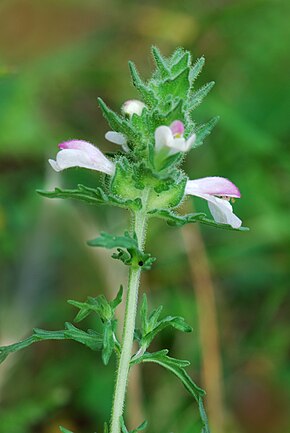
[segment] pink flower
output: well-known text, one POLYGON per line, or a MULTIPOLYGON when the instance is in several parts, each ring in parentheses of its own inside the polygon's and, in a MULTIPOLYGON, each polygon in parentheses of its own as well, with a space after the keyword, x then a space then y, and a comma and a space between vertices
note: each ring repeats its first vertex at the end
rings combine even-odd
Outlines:
POLYGON ((215 221, 219 223, 229 224, 234 228, 239 228, 243 222, 233 213, 233 209, 230 203, 230 198, 240 198, 241 196, 239 189, 229 180, 221 177, 207 177, 194 180, 188 180, 186 185, 185 192, 186 194, 200 197, 208 201, 210 211, 215 221))
POLYGON ((155 147, 157 152, 163 149, 167 149, 169 155, 171 155, 180 152, 186 152, 190 150, 196 138, 195 134, 191 135, 187 140, 183 137, 184 131, 184 126, 182 122, 176 119, 169 127, 164 125, 158 127, 155 131, 155 147))
POLYGON ((94 170, 99 171, 105 173, 109 175, 113 175, 115 171, 115 165, 96 147, 90 143, 85 141, 79 140, 70 140, 72 141, 63 142, 58 146, 61 150, 57 153, 56 160, 49 159, 49 162, 53 169, 58 172, 68 168, 75 167, 80 167, 94 170))

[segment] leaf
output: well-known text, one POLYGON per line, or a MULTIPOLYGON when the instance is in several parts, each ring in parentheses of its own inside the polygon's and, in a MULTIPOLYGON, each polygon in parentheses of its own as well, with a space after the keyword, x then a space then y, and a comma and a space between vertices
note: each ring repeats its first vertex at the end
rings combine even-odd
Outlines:
POLYGON ((184 368, 191 364, 188 361, 172 358, 167 355, 168 350, 162 350, 162 351, 151 353, 146 352, 145 354, 139 357, 131 359, 131 365, 138 364, 144 362, 151 362, 156 363, 162 366, 170 371, 176 376, 180 379, 184 386, 190 394, 194 397, 197 402, 199 402, 199 399, 205 395, 205 391, 196 385, 187 373, 184 368))
POLYGON ((122 284, 116 296, 116 298, 109 302, 104 295, 100 295, 94 298, 89 296, 85 302, 81 302, 73 300, 68 300, 68 303, 72 305, 80 310, 74 320, 75 322, 79 322, 85 319, 88 315, 92 313, 96 313, 104 321, 110 320, 114 317, 115 309, 122 301, 123 289, 122 284))
POLYGON ((132 238, 128 232, 124 232, 124 236, 116 236, 103 232, 101 232, 99 237, 95 239, 88 242, 88 245, 96 247, 103 247, 109 249, 117 248, 118 253, 114 253, 112 256, 113 258, 121 260, 127 265, 132 265, 136 267, 141 267, 146 270, 150 268, 155 259, 148 254, 144 253, 139 249, 137 239, 135 234, 132 238), (127 250, 127 252, 124 251, 123 248, 127 250))
POLYGON ((37 193, 44 197, 51 198, 61 198, 65 199, 69 198, 76 199, 86 202, 93 205, 110 205, 137 210, 141 209, 142 205, 140 199, 130 200, 123 199, 119 197, 115 196, 111 194, 107 194, 99 187, 95 188, 97 189, 87 187, 82 185, 78 185, 77 189, 65 189, 57 188, 53 191, 49 191, 37 190, 37 193))
POLYGON ((176 214, 172 211, 167 209, 156 209, 149 212, 152 217, 157 217, 166 220, 169 225, 174 226, 182 226, 189 223, 194 223, 199 222, 203 224, 212 226, 218 228, 229 230, 238 231, 248 231, 249 229, 248 227, 244 227, 234 228, 228 224, 218 223, 206 217, 205 213, 193 213, 184 215, 180 215, 176 214))
POLYGON ((154 95, 154 94, 151 89, 149 89, 147 85, 143 82, 139 75, 135 65, 133 62, 129 61, 129 67, 133 83, 133 84, 136 88, 140 94, 145 103, 146 104, 150 107, 156 105, 158 101, 157 100, 154 95))
POLYGON ((190 98, 189 104, 188 105, 187 110, 191 112, 192 111, 198 106, 202 103, 203 100, 208 94, 211 90, 215 84, 215 82, 213 81, 206 84, 199 89, 195 92, 194 92, 190 98))
POLYGON ((201 397, 200 396, 198 403, 200 415, 203 425, 202 432, 200 433, 210 433, 207 416, 203 405, 203 401, 201 397))
POLYGON ((171 60, 171 73, 174 75, 179 73, 189 66, 190 64, 191 56, 189 51, 184 51, 182 48, 180 51, 176 51, 172 57, 171 60))
POLYGON ((157 85, 155 89, 155 93, 159 95, 160 98, 164 98, 170 96, 168 95, 177 96, 180 98, 185 98, 189 90, 189 68, 187 67, 179 72, 176 76, 172 77, 160 82, 158 86, 157 85))
POLYGON ((170 76, 170 71, 167 65, 166 61, 161 54, 158 48, 154 46, 152 48, 152 54, 161 77, 161 78, 165 78, 169 76, 170 76))
POLYGON ((117 114, 107 106, 105 102, 100 98, 98 98, 98 102, 103 114, 107 121, 109 125, 113 130, 121 133, 127 137, 128 141, 129 142, 134 139, 136 134, 135 133, 130 124, 128 120, 122 117, 117 114))
POLYGON ((59 426, 60 431, 63 433, 74 433, 72 431, 68 430, 65 428, 61 426, 59 426))
POLYGON ((188 325, 186 323, 182 317, 176 316, 168 316, 160 320, 159 319, 163 307, 161 306, 151 312, 148 318, 148 308, 147 297, 145 293, 143 296, 140 312, 141 320, 141 329, 140 333, 137 329, 137 334, 139 334, 138 340, 141 348, 144 352, 147 349, 157 334, 167 327, 170 326, 181 331, 186 332, 191 332, 192 328, 188 325))
POLYGON ((192 85, 202 70, 205 63, 205 59, 202 55, 202 57, 198 59, 191 69, 189 74, 189 78, 191 85, 192 85))
POLYGON ((115 333, 117 320, 112 320, 114 321, 109 321, 104 324, 103 344, 102 355, 102 359, 105 365, 107 365, 114 350, 115 346, 115 333))
POLYGON ((63 340, 68 339, 73 340, 85 345, 93 350, 100 350, 102 346, 102 338, 97 332, 90 330, 87 332, 81 330, 75 327, 69 323, 65 323, 65 329, 60 331, 49 331, 36 328, 33 330, 33 334, 29 337, 17 343, 8 346, 4 346, 0 347, 0 363, 4 361, 10 353, 16 352, 27 347, 36 342, 48 340, 63 340))
POLYGON ((137 428, 132 430, 129 432, 125 424, 123 416, 120 417, 121 432, 124 433, 138 433, 138 432, 143 430, 146 429, 148 424, 147 421, 143 421, 137 428))
POLYGON ((196 133, 196 139, 194 143, 193 148, 195 148, 203 144, 204 139, 208 136, 216 125, 219 119, 219 116, 216 116, 206 123, 201 125, 196 128, 194 132, 196 133))

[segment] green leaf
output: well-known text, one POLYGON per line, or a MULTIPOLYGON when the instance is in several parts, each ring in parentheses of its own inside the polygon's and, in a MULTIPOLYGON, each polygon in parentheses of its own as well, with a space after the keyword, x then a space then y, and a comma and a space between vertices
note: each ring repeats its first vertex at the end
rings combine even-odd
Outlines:
POLYGON ((154 46, 152 48, 152 54, 159 72, 161 78, 166 78, 170 76, 170 71, 167 65, 166 61, 161 54, 158 48, 154 46))
POLYGON ((80 310, 74 320, 75 322, 79 322, 85 319, 89 314, 94 313, 100 316, 101 320, 104 321, 110 320, 114 317, 115 309, 122 301, 123 289, 122 284, 116 296, 116 298, 109 302, 104 295, 100 295, 94 298, 89 296, 85 302, 81 302, 73 300, 68 300, 68 303, 74 306, 80 310))
POLYGON ((202 422, 203 426, 202 431, 201 433, 210 433, 207 416, 203 405, 203 401, 201 397, 199 397, 199 399, 198 403, 200 415, 202 422))
POLYGON ((169 225, 174 226, 182 226, 189 223, 194 223, 199 222, 203 224, 212 226, 218 228, 229 230, 238 231, 248 231, 250 228, 244 227, 234 228, 228 224, 218 223, 206 217, 205 213, 193 213, 184 215, 180 215, 176 214, 172 211, 167 209, 156 209, 149 212, 152 217, 157 217, 166 220, 169 225))
POLYGON ((174 75, 178 74, 186 68, 190 66, 191 56, 189 51, 184 51, 182 48, 180 51, 176 51, 172 57, 170 62, 171 66, 171 73, 174 75))
POLYGON ((112 256, 113 258, 121 260, 127 265, 132 265, 136 267, 141 267, 146 270, 150 268, 155 259, 148 254, 144 253, 139 249, 137 239, 135 234, 132 238, 128 232, 124 232, 124 236, 115 236, 101 231, 100 237, 97 238, 88 242, 88 245, 96 247, 103 247, 109 249, 117 248, 118 253, 114 253, 112 256), (127 252, 123 250, 123 248, 127 250, 127 252))
POLYGON ((162 98, 166 98, 168 95, 177 96, 180 98, 186 98, 187 94, 189 90, 189 68, 187 67, 173 77, 160 82, 157 87, 155 83, 155 94, 162 98))
POLYGON ((192 328, 188 325, 186 323, 182 317, 176 316, 168 316, 160 320, 159 319, 161 312, 163 307, 161 306, 151 312, 148 318, 148 308, 147 297, 144 293, 140 310, 141 322, 141 331, 137 330, 138 340, 141 348, 145 351, 149 346, 157 334, 167 327, 170 326, 181 331, 186 332, 191 332, 192 328))
POLYGON ((68 339, 73 340, 85 345, 93 350, 100 350, 102 347, 102 338, 97 332, 90 330, 86 332, 79 329, 75 327, 69 323, 65 323, 65 329, 60 331, 49 331, 36 328, 33 330, 33 334, 29 337, 17 343, 8 346, 4 346, 0 347, 0 363, 4 361, 10 353, 16 352, 27 347, 36 342, 48 340, 63 340, 68 339))
POLYGON ((109 205, 116 206, 124 208, 129 208, 135 210, 141 209, 142 205, 140 199, 128 200, 123 199, 114 195, 105 193, 99 186, 96 189, 88 187, 82 185, 78 185, 77 189, 65 189, 57 188, 53 191, 49 191, 37 190, 37 193, 45 197, 50 198, 61 198, 66 199, 70 198, 80 200, 88 203, 94 205, 109 205))
POLYGON ((202 70, 205 63, 205 59, 202 55, 202 57, 198 59, 191 69, 189 74, 189 78, 191 85, 192 85, 202 70))
POLYGON ((65 428, 61 426, 59 426, 60 431, 63 433, 74 433, 72 431, 68 430, 65 428))
POLYGON ((154 94, 142 80, 139 75, 135 65, 133 62, 129 61, 129 67, 133 83, 133 84, 136 88, 140 94, 145 103, 146 104, 150 107, 156 105, 158 102, 154 95, 154 94))
POLYGON ((124 433, 138 433, 138 432, 143 430, 147 428, 147 421, 143 421, 137 428, 132 430, 129 432, 125 424, 123 416, 120 417, 121 432, 124 433))
POLYGON ((113 352, 115 348, 115 333, 117 320, 113 320, 109 321, 104 324, 103 347, 102 352, 102 359, 105 365, 107 365, 113 352))
POLYGON ((195 148, 203 144, 204 139, 208 136, 216 125, 220 117, 216 116, 206 123, 201 125, 196 128, 194 132, 196 133, 196 138, 195 142, 193 146, 195 148))
POLYGON ((107 121, 109 125, 113 130, 118 132, 121 133, 126 136, 128 140, 128 145, 131 140, 134 140, 136 134, 135 133, 130 124, 128 120, 120 116, 110 109, 101 98, 98 98, 98 102, 103 114, 107 121))
POLYGON ((215 84, 215 82, 213 81, 206 84, 199 89, 195 92, 192 95, 188 104, 187 110, 191 112, 192 111, 198 106, 202 103, 203 100, 208 94, 211 90, 215 84))
POLYGON ((162 351, 151 353, 146 352, 145 354, 139 357, 131 359, 131 365, 138 364, 144 362, 151 362, 156 363, 162 366, 170 371, 179 378, 189 393, 194 397, 197 402, 199 402, 199 399, 205 395, 205 391, 196 385, 187 373, 184 368, 191 364, 188 361, 172 358, 167 355, 168 350, 162 350, 162 351))

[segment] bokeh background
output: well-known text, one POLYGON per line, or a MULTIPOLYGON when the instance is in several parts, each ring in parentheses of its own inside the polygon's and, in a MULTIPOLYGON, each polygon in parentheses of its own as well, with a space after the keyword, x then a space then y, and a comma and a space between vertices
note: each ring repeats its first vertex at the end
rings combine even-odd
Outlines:
MULTIPOLYGON (((289 433, 289 299, 290 193, 289 112, 289 2, 281 0, 140 1, 124 0, 1 0, 0 5, 0 281, 0 345, 26 337, 32 328, 61 329, 65 320, 72 321, 75 312, 65 299, 83 300, 87 295, 107 294, 110 298, 126 279, 125 268, 111 259, 109 253, 88 248, 84 243, 104 229, 121 234, 129 220, 125 211, 90 207, 73 202, 51 201, 37 195, 34 190, 59 185, 71 187, 81 182, 93 186, 99 185, 99 175, 78 168, 57 175, 48 167, 47 158, 55 155, 58 143, 69 138, 81 138, 94 142, 104 151, 115 149, 104 138, 107 127, 96 102, 98 95, 117 111, 125 100, 138 96, 130 83, 127 60, 134 60, 144 77, 149 77, 152 69, 150 46, 155 43, 167 56, 179 45, 189 49, 195 57, 205 55, 207 62, 197 86, 215 79, 216 86, 195 114, 199 123, 220 114, 220 122, 205 143, 188 157, 185 167, 191 178, 213 175, 228 177, 240 187, 243 197, 234 204, 236 212, 251 229, 248 233, 231 232, 193 225, 181 231, 155 221, 150 224, 148 248, 158 259, 151 272, 144 275, 142 289, 147 292, 152 308, 164 304, 166 313, 183 315, 195 330, 191 335, 168 331, 158 338, 153 349, 169 347, 172 355, 191 360, 190 374, 208 391, 207 404, 213 433, 289 433)), ((11 357, 0 368, 0 433, 56 433, 60 424, 76 432, 101 432, 105 421, 109 419, 115 365, 103 366, 98 355, 73 342, 43 342, 11 357)), ((150 432, 194 433, 199 431, 196 406, 175 378, 155 365, 133 370, 129 389, 127 423, 133 427, 147 418, 150 432)), ((207 205, 198 200, 186 202, 189 209, 205 210, 207 205)))

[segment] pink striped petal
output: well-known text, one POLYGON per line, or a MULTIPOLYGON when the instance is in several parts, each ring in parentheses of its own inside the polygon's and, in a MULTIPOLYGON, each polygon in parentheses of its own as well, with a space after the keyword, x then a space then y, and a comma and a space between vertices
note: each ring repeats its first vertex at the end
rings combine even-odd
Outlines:
POLYGON ((90 143, 85 141, 79 140, 73 140, 59 144, 59 148, 61 149, 57 154, 55 161, 50 159, 49 162, 52 167, 55 171, 61 171, 68 168, 75 167, 81 167, 103 172, 110 175, 113 175, 115 170, 115 165, 96 147, 90 143))
POLYGON ((240 198, 241 194, 239 190, 232 182, 225 178, 214 176, 216 177, 207 177, 188 181, 186 187, 186 194, 190 194, 195 195, 198 193, 214 195, 231 197, 240 198))

